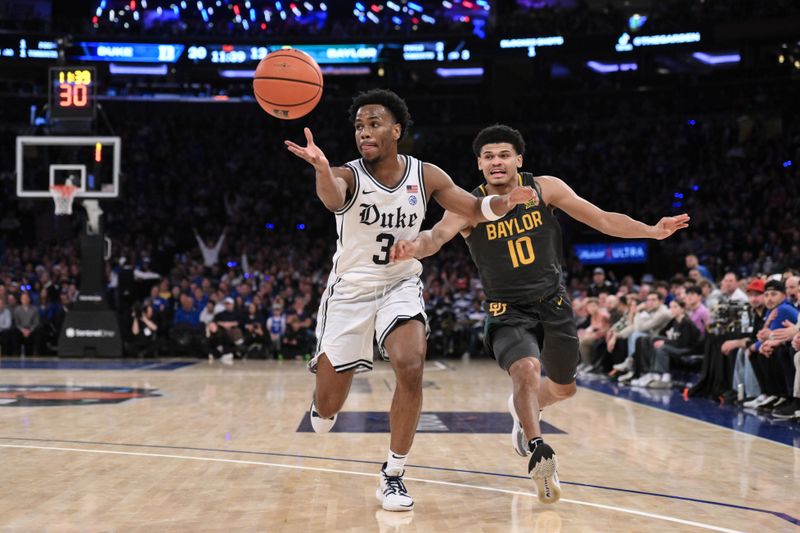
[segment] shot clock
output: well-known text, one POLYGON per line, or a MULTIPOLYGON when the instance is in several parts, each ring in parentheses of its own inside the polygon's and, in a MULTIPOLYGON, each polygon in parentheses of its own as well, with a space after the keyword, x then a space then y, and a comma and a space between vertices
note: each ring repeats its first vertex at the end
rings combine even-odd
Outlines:
POLYGON ((61 66, 50 68, 49 81, 49 101, 50 119, 55 120, 91 120, 95 118, 96 73, 94 67, 68 67, 61 66))

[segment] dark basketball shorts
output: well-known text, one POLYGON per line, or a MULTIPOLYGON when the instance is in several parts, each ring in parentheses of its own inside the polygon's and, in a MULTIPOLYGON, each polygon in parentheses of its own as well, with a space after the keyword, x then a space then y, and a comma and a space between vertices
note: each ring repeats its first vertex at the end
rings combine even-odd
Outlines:
POLYGON ((537 357, 551 380, 559 384, 565 385, 575 381, 577 366, 580 360, 577 332, 570 301, 564 288, 560 287, 554 295, 525 305, 486 301, 485 306, 487 314, 484 343, 487 350, 503 369, 508 371, 513 363, 526 357, 537 357))

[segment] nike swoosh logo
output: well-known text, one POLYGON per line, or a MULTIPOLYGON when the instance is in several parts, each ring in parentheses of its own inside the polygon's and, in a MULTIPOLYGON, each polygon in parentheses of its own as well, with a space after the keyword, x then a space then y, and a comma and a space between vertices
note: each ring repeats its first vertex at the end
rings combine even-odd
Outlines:
POLYGON ((362 190, 362 194, 364 194, 364 195, 373 193, 376 191, 372 191, 362 190))

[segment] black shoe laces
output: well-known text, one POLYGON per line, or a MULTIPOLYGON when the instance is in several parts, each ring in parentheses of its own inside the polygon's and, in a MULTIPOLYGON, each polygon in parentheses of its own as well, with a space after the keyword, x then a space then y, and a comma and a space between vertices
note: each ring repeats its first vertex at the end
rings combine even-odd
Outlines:
POLYGON ((383 490, 385 495, 391 492, 402 495, 407 495, 406 489, 402 479, 402 475, 396 476, 389 476, 384 471, 383 475, 387 486, 387 488, 383 490))

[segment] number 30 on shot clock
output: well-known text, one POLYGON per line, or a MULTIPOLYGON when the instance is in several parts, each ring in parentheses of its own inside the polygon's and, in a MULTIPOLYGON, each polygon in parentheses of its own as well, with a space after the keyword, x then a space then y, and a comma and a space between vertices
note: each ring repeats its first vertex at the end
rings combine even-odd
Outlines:
POLYGON ((50 67, 49 100, 50 118, 56 120, 75 119, 92 120, 95 116, 96 75, 94 67, 50 67))

